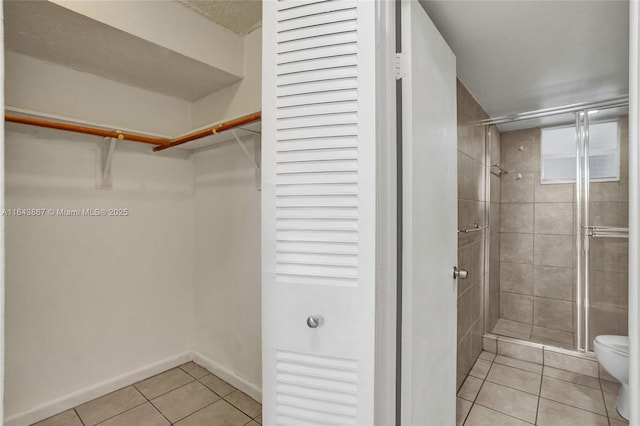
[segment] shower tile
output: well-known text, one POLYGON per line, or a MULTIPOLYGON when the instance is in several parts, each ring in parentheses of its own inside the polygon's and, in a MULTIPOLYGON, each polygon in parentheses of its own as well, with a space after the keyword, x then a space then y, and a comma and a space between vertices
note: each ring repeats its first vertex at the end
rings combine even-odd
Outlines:
POLYGON ((490 233, 492 237, 500 232, 500 207, 501 207, 500 203, 490 202, 490 233))
POLYGON ((594 377, 572 372, 551 367, 547 366, 544 366, 543 376, 545 376, 573 383, 580 385, 589 387, 595 389, 600 389, 600 381, 594 377))
POLYGON ((483 339, 483 349, 491 353, 497 353, 497 340, 495 337, 491 337, 485 336, 483 339))
POLYGON ((529 264, 533 264, 533 234, 504 233, 500 233, 500 258, 501 262, 524 263, 529 264))
MULTIPOLYGON (((473 229, 476 222, 480 225, 484 225, 484 202, 463 200, 458 200, 458 229, 473 229)), ((477 232, 473 234, 482 234, 482 232, 477 232)))
POLYGON ((574 251, 575 239, 571 236, 549 235, 535 235, 534 244, 534 265, 565 267, 573 268, 574 258, 574 251))
POLYGON ((493 362, 500 364, 527 371, 538 374, 542 374, 543 366, 539 364, 507 357, 502 355, 498 355, 493 362))
POLYGON ((474 253, 474 246, 479 243, 475 243, 464 246, 458 249, 458 267, 462 269, 466 269, 468 272, 468 278, 464 280, 458 280, 458 296, 462 295, 471 286, 474 281, 473 257, 474 253))
POLYGON ((584 358, 580 357, 576 357, 557 352, 545 347, 544 352, 544 365, 568 371, 586 375, 598 378, 598 364, 597 360, 584 358))
POLYGON ((590 202, 599 202, 622 201, 628 201, 628 196, 627 192, 628 188, 621 182, 598 182, 590 184, 589 192, 590 202))
POLYGON ((494 383, 489 382, 485 382, 477 398, 476 403, 483 406, 523 420, 531 423, 535 423, 537 409, 538 397, 534 395, 494 383))
POLYGON ((526 324, 501 318, 498 321, 495 327, 493 329, 491 333, 507 337, 510 337, 518 339, 529 340, 531 333, 532 328, 531 324, 526 324))
POLYGON ((565 346, 572 347, 575 345, 574 340, 574 336, 573 332, 569 332, 542 327, 534 326, 532 332, 531 340, 534 341, 544 343, 551 342, 561 344, 565 346))
POLYGON ((616 306, 628 306, 628 272, 612 272, 593 270, 590 269, 589 279, 590 283, 589 287, 591 304, 595 305, 616 306))
POLYGON ((498 425, 505 426, 526 426, 530 424, 514 417, 509 416, 477 404, 474 404, 469 414, 465 423, 465 426, 494 426, 498 425))
MULTIPOLYGON (((492 174, 490 176, 490 199, 491 203, 500 203, 501 199, 500 186, 500 178, 492 174)), ((492 164, 496 164, 496 162, 492 162, 492 164)))
POLYGON ((479 359, 483 359, 488 361, 492 363, 496 356, 497 355, 493 352, 491 352, 484 350, 480 353, 479 358, 479 359))
POLYGON ((536 173, 534 180, 535 181, 534 194, 535 202, 540 203, 544 202, 551 203, 574 203, 574 184, 542 184, 540 180, 540 174, 536 173))
POLYGON ((460 388, 473 366, 476 360, 472 356, 472 343, 471 334, 467 333, 460 341, 457 346, 456 369, 457 376, 456 385, 456 389, 460 388))
POLYGON ((456 426, 462 426, 473 404, 472 402, 460 398, 456 398, 456 426))
POLYGON ((539 129, 527 129, 523 130, 515 131, 501 133, 501 158, 503 166, 512 173, 534 172, 539 170, 539 160, 540 156, 539 151, 539 129))
POLYGON ((591 270, 617 272, 627 267, 627 262, 626 251, 622 251, 628 244, 627 239, 615 238, 592 238, 590 241, 590 264, 589 266, 591 270))
POLYGON ((589 426, 608 426, 607 417, 603 416, 543 398, 540 398, 538 412, 537 425, 542 426, 572 425, 589 426))
POLYGON ((535 297, 533 304, 533 324, 536 326, 569 332, 573 331, 573 302, 569 301, 539 297, 535 297))
POLYGON ((596 305, 592 304, 590 307, 590 334, 593 338, 598 335, 606 335, 610 334, 617 335, 628 335, 628 315, 626 306, 596 305))
POLYGON ((574 227, 574 218, 573 203, 547 203, 535 202, 535 234, 573 235, 575 230, 574 227))
POLYGON ((543 350, 542 348, 516 343, 504 341, 499 341, 497 346, 498 352, 496 353, 513 358, 540 364, 543 364, 543 350))
POLYGON ((500 232, 527 233, 533 233, 533 203, 501 203, 500 222, 500 232))
POLYGON ((500 303, 501 313, 501 318, 528 324, 532 324, 533 320, 533 297, 529 295, 524 295, 513 293, 501 292, 501 299, 500 303))
POLYGON ((534 395, 539 395, 541 375, 511 367, 494 363, 492 366, 486 379, 487 381, 516 389, 534 395))
POLYGON ((535 265, 533 268, 533 294, 537 296, 553 298, 572 301, 575 281, 575 269, 571 268, 554 267, 535 265))
POLYGON ((544 376, 542 381, 541 392, 541 397, 595 413, 603 415, 607 414, 601 390, 563 381, 546 376, 544 376))
POLYGON ((523 176, 518 178, 518 173, 511 173, 504 175, 501 179, 501 203, 530 203, 534 201, 534 173, 519 173, 523 176))
POLYGON ((600 225, 605 226, 627 226, 623 222, 621 213, 623 205, 623 202, 590 202, 589 205, 590 223, 595 224, 596 226, 600 225))
POLYGON ((468 200, 479 201, 484 199, 484 175, 485 171, 484 167, 479 161, 474 159, 462 152, 458 151, 458 198, 464 200, 468 200))
POLYGON ((533 294, 533 265, 516 263, 504 262, 500 264, 500 289, 503 291, 529 295, 533 294))

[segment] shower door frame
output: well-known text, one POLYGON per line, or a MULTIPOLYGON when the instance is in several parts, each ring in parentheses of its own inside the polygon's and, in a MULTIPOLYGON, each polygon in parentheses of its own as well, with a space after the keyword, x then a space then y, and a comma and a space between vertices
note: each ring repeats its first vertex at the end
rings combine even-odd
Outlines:
MULTIPOLYGON (((589 116, 589 111, 625 107, 629 107, 629 96, 622 96, 594 102, 587 102, 526 112, 484 120, 480 122, 485 128, 485 200, 485 213, 486 223, 491 224, 490 209, 490 174, 489 168, 491 156, 489 126, 571 113, 575 113, 576 139, 576 182, 574 202, 576 207, 576 242, 575 289, 576 293, 575 336, 573 351, 580 353, 590 353, 588 344, 589 336, 589 243, 588 239, 589 221, 589 146, 588 142, 589 116)), ((484 318, 484 334, 491 331, 486 329, 489 321, 489 288, 490 280, 489 259, 491 227, 486 228, 484 261, 485 271, 489 270, 489 274, 485 274, 483 296, 484 318)))

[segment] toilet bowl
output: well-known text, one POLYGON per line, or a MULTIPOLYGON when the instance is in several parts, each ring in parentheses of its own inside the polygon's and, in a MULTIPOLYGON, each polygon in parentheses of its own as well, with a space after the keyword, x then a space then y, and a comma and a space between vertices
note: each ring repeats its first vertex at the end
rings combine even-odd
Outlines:
POLYGON ((594 351, 598 360, 605 370, 621 383, 616 403, 617 412, 626 419, 629 419, 629 336, 603 335, 595 337, 593 345, 594 351))

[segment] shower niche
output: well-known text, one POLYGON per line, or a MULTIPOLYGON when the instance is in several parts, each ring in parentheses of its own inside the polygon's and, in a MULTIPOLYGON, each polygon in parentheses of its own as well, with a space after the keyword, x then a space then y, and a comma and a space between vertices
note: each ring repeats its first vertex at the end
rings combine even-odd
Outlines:
POLYGON ((600 102, 539 111, 484 121, 486 169, 484 187, 487 201, 485 213, 489 227, 485 237, 485 269, 488 273, 484 290, 484 324, 485 333, 583 352, 593 351, 593 338, 602 334, 627 335, 628 229, 628 119, 626 98, 618 98, 600 102))

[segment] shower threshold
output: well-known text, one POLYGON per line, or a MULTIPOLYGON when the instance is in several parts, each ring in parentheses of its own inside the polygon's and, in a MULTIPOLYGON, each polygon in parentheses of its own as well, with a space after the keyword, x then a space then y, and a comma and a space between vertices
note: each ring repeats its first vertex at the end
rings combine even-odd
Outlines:
POLYGON ((575 336, 573 332, 562 331, 533 325, 505 319, 501 318, 497 322, 491 333, 496 335, 553 346, 566 349, 575 349, 575 336))

